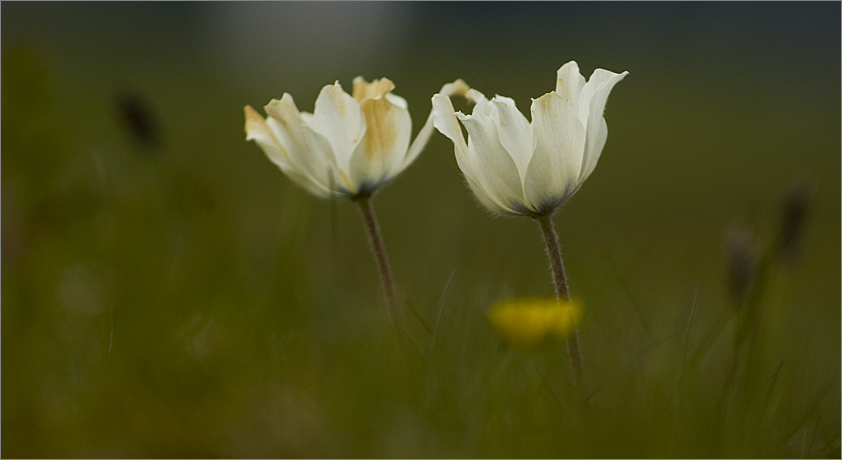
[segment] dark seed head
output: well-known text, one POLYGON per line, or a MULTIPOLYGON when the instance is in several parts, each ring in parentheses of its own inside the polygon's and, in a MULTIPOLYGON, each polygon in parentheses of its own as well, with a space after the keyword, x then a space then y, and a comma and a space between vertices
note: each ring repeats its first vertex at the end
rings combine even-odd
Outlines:
POLYGON ((782 209, 782 216, 780 229, 779 248, 782 257, 791 261, 795 259, 799 254, 804 231, 805 218, 813 200, 814 191, 807 183, 800 183, 791 188, 785 199, 782 209))
POLYGON ((156 118, 153 114, 144 98, 135 92, 124 91, 117 94, 115 98, 120 117, 123 124, 135 142, 145 148, 150 149, 156 149, 162 147, 162 136, 160 128, 156 118))
POLYGON ((749 229, 735 226, 726 232, 725 241, 728 254, 728 283, 731 296, 735 302, 740 303, 748 292, 755 279, 757 262, 756 258, 755 237, 749 229))

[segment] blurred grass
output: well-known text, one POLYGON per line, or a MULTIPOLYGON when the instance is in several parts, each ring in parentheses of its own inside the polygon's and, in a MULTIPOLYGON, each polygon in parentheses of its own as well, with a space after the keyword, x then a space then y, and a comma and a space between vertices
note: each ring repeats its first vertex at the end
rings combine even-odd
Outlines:
POLYGON ((838 4, 673 5, 483 4, 230 5, 226 4, 4 4, 2 20, 2 456, 15 457, 840 457, 840 121, 838 4), (505 349, 485 321, 486 310, 498 300, 520 295, 553 295, 538 227, 527 219, 492 218, 478 206, 464 185, 447 139, 436 134, 419 160, 374 200, 402 297, 436 334, 413 322, 413 333, 428 349, 424 367, 404 362, 395 344, 359 216, 349 203, 319 201, 293 186, 242 134, 242 108, 291 92, 302 110, 310 110, 320 87, 337 79, 347 87, 354 76, 390 77, 409 104, 417 130, 429 111, 429 97, 445 82, 461 77, 484 93, 512 96, 524 111, 532 98, 551 90, 556 68, 575 58, 587 73, 596 66, 630 73, 608 103, 609 141, 596 172, 555 218, 573 293, 586 302, 581 333, 592 411, 577 410, 563 345, 532 356, 505 349), (804 180, 815 188, 797 264, 773 264, 762 300, 756 344, 749 355, 735 353, 732 341, 739 319, 728 293, 725 232, 739 222, 753 229, 760 252, 776 238, 781 205, 791 184, 804 180), (126 89, 140 95, 162 130, 159 148, 139 146, 121 119, 116 96, 126 89), (358 9, 396 21, 379 35, 364 36, 373 50, 353 48, 354 27, 326 30, 313 25, 332 10, 351 16, 358 9), (261 35, 248 25, 263 15, 339 39, 303 46, 313 36, 282 31, 261 35), (749 386, 728 389, 733 365, 749 386))

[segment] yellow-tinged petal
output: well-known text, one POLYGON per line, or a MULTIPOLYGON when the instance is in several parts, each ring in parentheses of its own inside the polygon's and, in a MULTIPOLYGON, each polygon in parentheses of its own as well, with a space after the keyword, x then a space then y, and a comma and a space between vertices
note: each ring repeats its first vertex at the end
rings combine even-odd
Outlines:
POLYGON ((292 167, 296 172, 308 178, 318 188, 322 190, 322 195, 353 193, 354 191, 337 190, 333 187, 341 184, 338 175, 339 169, 329 141, 321 134, 317 132, 306 122, 299 112, 291 95, 285 93, 280 100, 273 100, 264 107, 269 116, 267 123, 278 141, 287 153, 292 167))
MULTIPOLYGON (((328 190, 294 167, 285 148, 278 140, 273 131, 259 113, 250 106, 246 106, 244 110, 246 120, 245 124, 246 140, 254 140, 269 159, 286 175, 296 183, 314 195, 325 197, 331 195, 328 190)), ((270 117, 268 122, 275 123, 270 117)))
POLYGON ((579 300, 563 301, 550 299, 527 297, 522 297, 509 300, 494 306, 489 312, 488 318, 491 325, 504 341, 513 347, 523 351, 535 350, 551 339, 560 339, 565 337, 578 326, 582 316, 583 305, 579 300))
POLYGON ((257 134, 265 125, 263 117, 254 109, 249 105, 244 106, 246 140, 251 140, 255 138, 252 133, 257 134))
POLYGON ((467 92, 471 89, 469 85, 462 79, 458 79, 453 82, 445 84, 438 93, 451 97, 452 96, 458 95, 466 97, 467 92))
MULTIPOLYGON (((252 107, 245 108, 247 140, 255 140, 269 157, 288 176, 314 194, 321 196, 346 196, 351 198, 370 194, 400 173, 420 154, 434 130, 435 110, 431 111, 426 122, 410 146, 412 121, 409 115, 407 101, 391 92, 396 86, 387 77, 368 82, 360 76, 354 79, 352 95, 348 95, 337 82, 322 89, 316 102, 314 113, 299 112, 291 95, 285 93, 279 101, 274 99, 264 107, 268 115, 264 120, 252 107)), ((470 88, 460 79, 442 86, 441 93, 446 96, 460 94, 471 99, 470 88)), ((479 93, 483 112, 491 104, 479 93)), ((461 137, 461 130, 451 111, 450 115, 461 137)))
POLYGON ((366 98, 376 98, 384 96, 395 88, 395 86, 393 82, 387 78, 377 79, 369 83, 363 77, 359 76, 353 80, 353 98, 358 102, 359 102, 366 98))
POLYGON ((267 125, 263 117, 254 109, 249 105, 244 106, 246 141, 253 140, 271 157, 276 156, 279 160, 288 162, 285 152, 267 125), (267 148, 272 151, 266 151, 267 148))
POLYGON ((270 160, 282 169, 285 173, 293 168, 287 152, 278 140, 262 116, 252 107, 247 105, 244 109, 246 122, 245 123, 246 141, 254 140, 270 160))
POLYGON ((351 156, 349 168, 349 175, 353 183, 357 185, 359 194, 371 191, 389 178, 388 173, 396 174, 409 146, 411 134, 411 119, 408 111, 385 98, 365 98, 359 103, 366 121, 366 129, 362 138, 351 156))

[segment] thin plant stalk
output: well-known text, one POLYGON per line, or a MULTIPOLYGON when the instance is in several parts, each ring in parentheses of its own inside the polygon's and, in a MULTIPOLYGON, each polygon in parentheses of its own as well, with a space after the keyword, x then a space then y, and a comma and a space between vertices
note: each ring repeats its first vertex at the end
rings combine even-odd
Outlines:
MULTIPOLYGON (((537 218, 543 234, 546 245, 547 254, 550 261, 556 291, 557 299, 565 301, 570 301, 569 292, 558 240, 550 215, 545 215, 537 218)), ((574 326, 567 336, 567 348, 573 374, 574 383, 582 396, 586 397, 583 378, 583 362, 578 337, 578 329, 574 326)))
POLYGON ((401 335, 402 331, 399 312, 396 289, 388 258, 378 224, 371 201, 371 196, 363 196, 354 200, 358 206, 361 213, 369 240, 370 245, 375 258, 383 287, 384 294, 389 314, 397 332, 401 335))

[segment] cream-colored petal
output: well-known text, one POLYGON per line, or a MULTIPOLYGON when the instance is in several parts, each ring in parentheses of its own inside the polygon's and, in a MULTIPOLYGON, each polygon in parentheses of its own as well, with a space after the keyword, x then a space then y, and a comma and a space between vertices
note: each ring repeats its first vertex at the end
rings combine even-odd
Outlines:
POLYGON ((432 109, 424 125, 422 127, 409 147, 400 167, 401 169, 405 169, 407 167, 418 157, 425 147, 429 140, 432 134, 435 130, 434 125, 434 121, 435 115, 432 109))
MULTIPOLYGON (((326 164, 312 165, 313 159, 308 160, 306 164, 302 165, 301 154, 308 154, 297 150, 291 150, 299 153, 294 156, 288 155, 291 167, 285 173, 297 183, 302 183, 295 176, 300 177, 312 185, 304 187, 312 192, 314 188, 319 191, 314 193, 320 196, 325 196, 344 193, 341 189, 334 186, 342 183, 338 178, 338 168, 332 164, 326 164)), ((265 121, 273 133, 283 133, 285 128, 274 118, 270 117, 265 121)), ((276 138, 285 138, 286 134, 276 134, 276 138)), ((326 140, 323 141, 327 144, 326 140)))
POLYGON ((496 202, 494 198, 490 197, 485 191, 477 182, 477 177, 472 165, 468 162, 467 156, 458 151, 458 147, 454 147, 457 164, 475 197, 479 200, 481 204, 491 211, 504 214, 508 214, 509 210, 501 208, 501 204, 496 202))
MULTIPOLYGON (((594 170, 603 149, 607 140, 608 131, 607 124, 603 116, 595 143, 590 145, 586 144, 586 154, 583 160, 582 169, 579 180, 580 184, 584 182, 594 170)), ((590 131, 587 135, 590 136, 590 131)))
MULTIPOLYGON (((520 212, 513 207, 505 203, 495 191, 486 188, 480 184, 480 179, 475 169, 474 164, 469 161, 467 156, 462 156, 456 155, 457 163, 474 195, 489 211, 500 214, 509 215, 522 215, 529 212, 520 212)), ((522 210, 522 206, 517 208, 522 210)))
POLYGON ((512 99, 497 95, 492 101, 496 108, 498 126, 497 130, 500 142, 515 162, 521 181, 525 179, 527 168, 533 152, 532 128, 529 121, 517 108, 515 103, 512 99))
POLYGON ((581 167, 585 136, 585 130, 569 102, 556 93, 552 92, 532 101, 532 118, 534 153, 528 167, 524 188, 527 199, 540 214, 547 214, 553 212, 574 191, 577 184, 581 167))
POLYGON ((570 61, 562 66, 557 72, 557 78, 556 91, 562 98, 566 99, 570 102, 576 113, 580 115, 580 119, 584 125, 587 114, 582 112, 579 100, 582 89, 586 83, 585 79, 581 74, 578 65, 575 61, 570 61))
POLYGON ((588 101, 588 115, 586 125, 587 133, 582 166, 582 181, 594 169, 605 143, 605 138, 599 139, 602 135, 607 136, 607 125, 603 133, 604 120, 603 115, 608 96, 613 87, 626 76, 628 72, 618 74, 601 69, 596 69, 582 91, 581 98, 582 103, 588 101))
POLYGON ((506 213, 510 212, 488 195, 480 184, 472 163, 468 157, 469 153, 467 144, 465 140, 450 98, 442 94, 437 94, 432 97, 433 105, 433 113, 434 125, 441 133, 450 138, 454 145, 455 156, 459 167, 476 197, 489 209, 495 212, 506 213))
POLYGON ((354 191, 346 191, 342 186, 341 175, 328 139, 315 131, 306 123, 300 115, 291 95, 285 93, 281 100, 273 100, 264 108, 270 116, 267 120, 267 124, 287 153, 292 167, 298 173, 307 176, 310 180, 330 193, 335 192, 341 194, 354 191))
POLYGON ((286 151, 276 138, 272 131, 261 116, 251 106, 245 106, 246 128, 247 140, 254 140, 267 156, 283 173, 297 184, 312 194, 322 197, 327 197, 331 194, 325 187, 313 181, 307 176, 298 172, 297 170, 293 168, 286 151))
POLYGON ((408 109, 408 105, 407 101, 403 98, 399 96, 392 93, 387 93, 384 97, 390 102, 395 105, 404 109, 408 109))
MULTIPOLYGON (((401 168, 405 168, 411 164, 423 150, 432 134, 435 130, 434 123, 435 115, 435 111, 432 107, 425 123, 412 142, 404 159, 401 168)), ((458 78, 455 82, 444 84, 438 94, 449 97, 455 95, 460 95, 464 96, 466 92, 470 89, 466 83, 458 78)))
POLYGON ((476 90, 470 89, 466 94, 467 99, 475 104, 472 110, 472 115, 481 115, 490 116, 495 112, 494 106, 483 94, 476 90))
POLYGON ((492 197, 487 194, 485 190, 466 174, 464 177, 475 198, 488 210, 496 214, 509 215, 522 215, 522 214, 509 207, 508 207, 497 201, 492 197))
MULTIPOLYGON (((581 90, 580 97, 580 101, 581 111, 590 119, 591 110, 596 100, 598 116, 602 116, 608 95, 615 84, 624 78, 629 72, 624 72, 620 74, 602 69, 596 69, 581 90)), ((583 118, 583 123, 586 118, 583 118)))
POLYGON ((451 101, 449 97, 441 94, 437 94, 432 97, 433 109, 432 113, 434 126, 443 134, 452 140, 456 149, 456 153, 457 157, 467 155, 467 145, 462 132, 451 101))
POLYGON ((501 143, 497 131, 498 122, 490 117, 481 115, 465 116, 461 114, 457 114, 468 132, 468 159, 476 176, 475 180, 492 200, 505 209, 516 209, 522 206, 524 202, 523 193, 523 185, 515 162, 501 143))
POLYGON ((358 193, 370 193, 383 182, 387 181, 393 177, 390 173, 396 174, 407 150, 411 134, 411 119, 407 110, 391 103, 387 98, 365 98, 359 103, 366 120, 366 130, 360 142, 351 157, 349 173, 350 178, 357 188, 358 193))
POLYGON ((348 171, 350 157, 360 140, 366 128, 365 121, 358 102, 343 90, 341 84, 337 83, 323 87, 315 103, 315 110, 310 124, 315 131, 329 140, 338 166, 342 171, 348 171))
POLYGON ((299 115, 305 123, 313 129, 315 130, 315 125, 314 116, 312 113, 306 112, 299 112, 299 115))
POLYGON ((465 93, 465 98, 471 102, 475 104, 481 101, 488 100, 482 93, 475 89, 469 88, 465 93))

